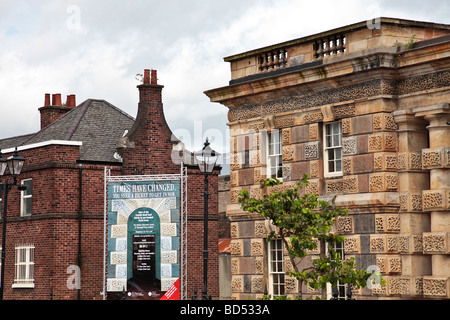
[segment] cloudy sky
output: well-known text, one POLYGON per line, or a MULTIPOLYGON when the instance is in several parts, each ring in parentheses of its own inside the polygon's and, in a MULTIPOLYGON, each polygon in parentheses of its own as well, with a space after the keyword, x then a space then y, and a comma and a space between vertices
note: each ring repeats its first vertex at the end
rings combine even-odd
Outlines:
POLYGON ((227 111, 222 105, 210 103, 203 91, 227 85, 230 78, 229 64, 222 60, 226 56, 381 16, 443 23, 450 24, 450 2, 446 0, 400 0, 342 1, 324 0, 320 1, 302 0, 168 0, 164 1, 148 0, 69 0, 0 0, 0 139, 17 135, 32 133, 39 130, 39 107, 43 106, 45 93, 61 93, 64 101, 67 94, 76 94, 78 104, 89 98, 104 99, 135 117, 137 110, 138 95, 135 76, 146 68, 158 70, 159 84, 164 84, 163 97, 166 118, 173 132, 184 141, 188 150, 200 149, 205 136, 214 136, 214 148, 220 152, 228 152, 227 111))

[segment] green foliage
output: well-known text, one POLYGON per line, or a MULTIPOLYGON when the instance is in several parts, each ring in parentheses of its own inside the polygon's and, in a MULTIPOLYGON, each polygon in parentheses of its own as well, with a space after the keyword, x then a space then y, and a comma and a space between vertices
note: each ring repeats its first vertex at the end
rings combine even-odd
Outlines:
MULTIPOLYGON (((250 198, 248 191, 242 190, 238 199, 243 210, 253 213, 258 213, 263 217, 271 221, 278 231, 272 231, 268 237, 267 241, 277 238, 283 239, 292 261, 296 258, 304 258, 310 250, 320 249, 320 244, 328 243, 330 248, 333 248, 333 243, 344 241, 344 236, 333 234, 332 229, 337 217, 349 214, 347 209, 338 208, 332 203, 319 199, 319 195, 308 193, 301 194, 301 189, 308 186, 308 176, 304 175, 297 185, 290 189, 264 194, 262 199, 250 198), (286 238, 291 239, 287 243, 286 238)), ((354 288, 364 287, 371 274, 363 270, 357 270, 354 258, 343 261, 334 250, 330 249, 327 254, 322 253, 319 259, 314 259, 311 267, 305 270, 297 270, 293 262, 295 269, 289 274, 317 289, 325 289, 327 282, 336 287, 337 282, 351 284, 354 288)), ((260 181, 262 189, 275 186, 280 184, 279 179, 267 179, 260 181)))

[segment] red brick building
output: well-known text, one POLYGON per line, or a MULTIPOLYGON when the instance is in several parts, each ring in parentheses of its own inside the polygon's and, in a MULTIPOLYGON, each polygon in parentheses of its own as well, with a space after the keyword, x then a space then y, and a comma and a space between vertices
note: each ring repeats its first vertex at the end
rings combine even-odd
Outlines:
MULTIPOLYGON (((28 187, 26 191, 19 191, 16 186, 8 193, 4 299, 103 299, 104 281, 104 173, 106 167, 114 176, 123 175, 171 174, 180 172, 180 162, 176 159, 185 159, 184 164, 187 168, 187 244, 187 297, 192 296, 194 285, 200 288, 202 283, 203 217, 203 177, 192 159, 192 154, 180 147, 179 141, 173 137, 164 117, 162 98, 162 86, 157 84, 156 71, 145 70, 144 83, 138 86, 140 98, 136 120, 105 100, 88 99, 76 107, 74 95, 68 96, 66 104, 62 106, 60 94, 54 94, 50 102, 50 94, 46 94, 44 106, 40 108, 41 128, 37 133, 9 138, 0 140, 0 148, 5 158, 11 155, 16 147, 26 161, 18 181, 28 187), (76 275, 80 274, 79 288, 76 275)), ((218 282, 218 206, 217 190, 220 167, 209 178, 209 233, 208 294, 215 298, 219 295, 218 282)), ((1 182, 13 179, 6 172, 1 182)))

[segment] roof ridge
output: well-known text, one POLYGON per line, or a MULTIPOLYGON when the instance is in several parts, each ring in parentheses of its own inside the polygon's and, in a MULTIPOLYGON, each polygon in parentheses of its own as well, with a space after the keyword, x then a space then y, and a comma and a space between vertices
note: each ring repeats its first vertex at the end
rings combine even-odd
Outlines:
POLYGON ((77 128, 84 116, 89 106, 93 100, 94 99, 87 99, 79 105, 72 110, 67 113, 60 118, 56 120, 55 121, 55 122, 60 119, 62 118, 69 113, 75 110, 81 110, 79 115, 71 126, 69 131, 66 136, 66 140, 70 140, 75 132, 77 128))

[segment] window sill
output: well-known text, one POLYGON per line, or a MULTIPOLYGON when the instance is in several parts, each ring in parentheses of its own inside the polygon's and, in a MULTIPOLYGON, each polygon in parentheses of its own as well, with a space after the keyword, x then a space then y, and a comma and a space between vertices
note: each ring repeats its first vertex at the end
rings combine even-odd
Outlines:
POLYGON ((33 289, 35 287, 34 284, 35 283, 13 283, 12 286, 12 288, 19 289, 33 289))
POLYGON ((343 172, 338 172, 334 173, 324 173, 324 178, 336 178, 343 177, 343 172))

